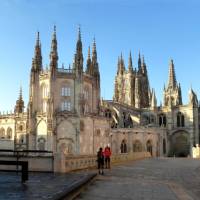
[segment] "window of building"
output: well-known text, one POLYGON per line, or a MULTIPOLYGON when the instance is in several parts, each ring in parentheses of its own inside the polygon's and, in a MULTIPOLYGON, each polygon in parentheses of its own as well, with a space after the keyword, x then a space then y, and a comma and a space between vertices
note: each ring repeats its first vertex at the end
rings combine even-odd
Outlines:
POLYGON ((21 123, 18 127, 19 131, 23 131, 23 125, 21 123))
POLYGON ((160 114, 159 117, 159 126, 164 126, 165 128, 167 123, 166 116, 167 115, 162 114, 160 114))
POLYGON ((71 96, 71 88, 69 87, 62 87, 61 90, 61 96, 71 96))
POLYGON ((71 102, 69 101, 63 101, 61 104, 61 110, 64 111, 71 111, 71 102))
POLYGON ((153 154, 153 150, 152 141, 150 140, 148 140, 146 144, 146 146, 147 152, 148 152, 152 155, 153 154))
POLYGON ((2 128, 0 130, 0 139, 5 139, 5 130, 6 129, 2 128))
POLYGON ((23 144, 25 142, 24 137, 24 135, 20 135, 19 139, 19 143, 23 144))
POLYGON ((7 139, 11 139, 12 137, 12 129, 9 127, 7 130, 7 139))
POLYGON ((177 117, 177 127, 184 127, 185 125, 184 115, 180 112, 178 112, 177 117))
POLYGON ((120 145, 121 153, 127 153, 127 145, 125 140, 122 140, 121 147, 120 145))

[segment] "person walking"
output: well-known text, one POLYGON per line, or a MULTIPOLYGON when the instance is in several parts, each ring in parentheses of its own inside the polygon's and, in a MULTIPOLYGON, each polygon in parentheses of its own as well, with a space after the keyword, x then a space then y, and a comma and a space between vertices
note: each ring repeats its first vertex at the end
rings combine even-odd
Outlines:
POLYGON ((107 170, 109 168, 110 170, 110 163, 111 151, 110 147, 107 145, 105 148, 104 152, 105 158, 105 163, 107 170))
POLYGON ((97 153, 97 160, 98 166, 99 174, 102 174, 103 176, 104 172, 103 170, 104 168, 104 153, 102 148, 100 147, 98 152, 97 153))

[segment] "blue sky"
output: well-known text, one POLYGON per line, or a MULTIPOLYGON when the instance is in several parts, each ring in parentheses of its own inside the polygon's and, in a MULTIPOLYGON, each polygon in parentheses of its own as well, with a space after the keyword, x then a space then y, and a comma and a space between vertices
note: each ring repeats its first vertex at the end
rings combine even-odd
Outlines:
POLYGON ((43 62, 44 66, 49 65, 49 57, 51 37, 54 23, 57 27, 58 48, 59 56, 59 65, 72 63, 77 36, 78 25, 81 24, 82 37, 85 61, 87 57, 87 52, 88 46, 92 44, 94 35, 97 43, 98 58, 101 76, 101 94, 106 99, 112 99, 114 78, 117 70, 117 58, 122 51, 127 66, 129 50, 132 51, 134 67, 136 66, 139 51, 145 56, 151 87, 155 88, 158 102, 162 101, 163 89, 163 85, 167 82, 168 76, 168 66, 170 57, 174 59, 177 80, 181 83, 184 104, 188 102, 188 91, 191 85, 200 97, 200 80, 199 82, 200 66, 200 2, 192 0, 188 1, 180 0, 136 0, 132 1, 124 0, 56 0, 0 0, 0 24, 1 28, 0 41, 0 72, 1 76, 0 87, 0 111, 13 110, 19 91, 20 86, 22 84, 25 102, 28 103, 29 81, 31 62, 33 56, 36 33, 39 29, 41 35, 43 62))

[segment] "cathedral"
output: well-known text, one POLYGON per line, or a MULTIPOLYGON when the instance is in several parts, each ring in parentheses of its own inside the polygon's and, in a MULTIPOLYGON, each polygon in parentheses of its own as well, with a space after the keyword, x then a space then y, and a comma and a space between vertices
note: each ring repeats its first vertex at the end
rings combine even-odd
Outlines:
POLYGON ((193 147, 199 144, 199 109, 197 96, 191 87, 189 94, 189 99, 187 104, 183 105, 182 98, 181 85, 176 81, 175 69, 173 59, 169 63, 169 73, 168 82, 163 90, 163 104, 158 106, 154 89, 150 88, 146 63, 144 57, 139 55, 137 68, 133 68, 131 52, 128 59, 128 66, 126 66, 122 54, 118 57, 116 75, 114 85, 114 91, 113 100, 105 100, 101 98, 100 77, 100 66, 98 62, 96 42, 94 39, 90 53, 90 47, 89 47, 85 67, 82 49, 82 41, 80 29, 79 28, 73 63, 68 67, 58 65, 58 57, 57 45, 56 28, 54 26, 49 57, 49 65, 47 69, 43 68, 41 43, 39 33, 37 35, 32 63, 30 70, 29 99, 26 111, 24 104, 23 97, 21 88, 13 112, 9 113, 1 113, 0 118, 0 149, 31 150, 47 150, 56 153, 63 152, 68 155, 91 155, 95 154, 99 147, 104 147, 110 144, 113 154, 146 151, 150 152, 152 156, 191 156, 193 147))

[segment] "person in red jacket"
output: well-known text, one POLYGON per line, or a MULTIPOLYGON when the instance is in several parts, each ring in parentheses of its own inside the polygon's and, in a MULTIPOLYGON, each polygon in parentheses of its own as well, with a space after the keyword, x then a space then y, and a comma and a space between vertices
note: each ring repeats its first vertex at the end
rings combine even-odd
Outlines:
POLYGON ((111 154, 111 150, 109 146, 106 146, 104 151, 105 163, 105 167, 110 169, 110 160, 111 154))

